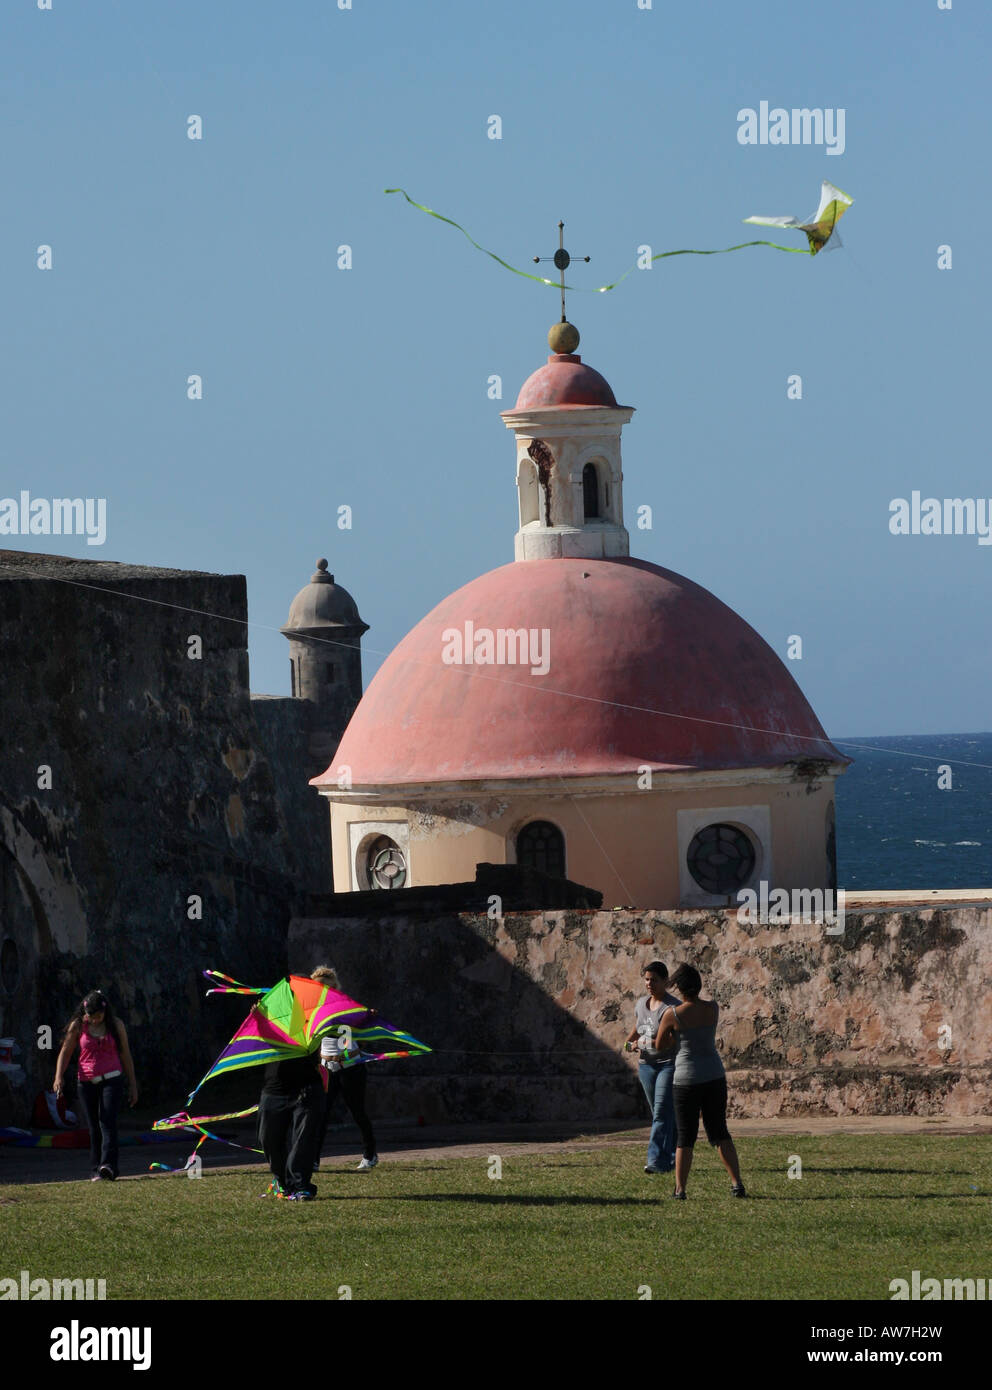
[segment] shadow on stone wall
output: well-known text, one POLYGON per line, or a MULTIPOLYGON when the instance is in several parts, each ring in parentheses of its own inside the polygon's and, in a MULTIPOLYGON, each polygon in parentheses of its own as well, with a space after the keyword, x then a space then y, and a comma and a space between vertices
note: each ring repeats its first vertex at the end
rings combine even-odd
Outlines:
MULTIPOLYGON (((533 974, 529 968, 534 914, 523 913, 494 921, 481 914, 371 918, 300 919, 291 923, 289 945, 290 971, 308 974, 315 964, 328 961, 338 970, 343 989, 435 1049, 428 1057, 377 1064, 368 1095, 372 1116, 435 1123, 575 1121, 602 1116, 646 1124, 648 1116, 633 1060, 606 1043, 570 1012, 560 995, 567 971, 551 957, 533 974)), ((590 912, 562 910, 554 914, 575 951, 585 953, 590 912)), ((624 1017, 623 1036, 632 1025, 634 995, 600 1000, 607 1017, 624 1017)), ((629 982, 630 991, 642 992, 636 969, 629 982)))

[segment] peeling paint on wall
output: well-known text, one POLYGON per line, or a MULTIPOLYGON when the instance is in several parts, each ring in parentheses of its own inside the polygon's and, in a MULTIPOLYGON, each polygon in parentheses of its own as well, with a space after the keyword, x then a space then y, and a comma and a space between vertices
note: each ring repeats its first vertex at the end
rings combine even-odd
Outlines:
POLYGON ((463 836, 474 830, 500 820, 506 813, 509 803, 504 800, 491 799, 471 802, 420 803, 409 808, 408 816, 411 839, 432 839, 439 836, 463 836))

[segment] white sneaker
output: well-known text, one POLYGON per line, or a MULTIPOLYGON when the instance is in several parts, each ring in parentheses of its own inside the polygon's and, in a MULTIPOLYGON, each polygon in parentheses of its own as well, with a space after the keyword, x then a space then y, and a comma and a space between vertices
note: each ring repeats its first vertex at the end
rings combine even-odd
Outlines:
POLYGON ((369 1171, 377 1165, 379 1161, 377 1155, 370 1158, 363 1158, 357 1167, 357 1171, 369 1171))

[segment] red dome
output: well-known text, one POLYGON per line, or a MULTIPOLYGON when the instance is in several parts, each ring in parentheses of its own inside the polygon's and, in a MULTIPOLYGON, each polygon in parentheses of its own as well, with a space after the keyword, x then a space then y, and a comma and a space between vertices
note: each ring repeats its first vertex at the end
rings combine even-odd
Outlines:
MULTIPOLYGON (((337 783, 335 768, 348 765, 353 787, 629 773, 644 763, 660 769, 723 769, 779 765, 802 757, 847 762, 829 743, 813 711, 782 661, 740 617, 706 590, 673 572, 636 559, 598 560, 563 558, 510 563, 478 578, 445 599, 410 632, 384 662, 350 721, 331 767, 314 785, 337 783), (476 641, 482 629, 547 630, 548 673, 535 676, 529 664, 464 664, 446 664, 441 653, 452 654, 452 631, 462 633, 469 622, 476 641)), ((533 664, 541 665, 539 640, 533 664)))
POLYGON ((534 372, 523 384, 514 409, 518 410, 564 406, 618 407, 611 386, 600 373, 583 363, 580 356, 573 354, 552 354, 545 365, 534 372))

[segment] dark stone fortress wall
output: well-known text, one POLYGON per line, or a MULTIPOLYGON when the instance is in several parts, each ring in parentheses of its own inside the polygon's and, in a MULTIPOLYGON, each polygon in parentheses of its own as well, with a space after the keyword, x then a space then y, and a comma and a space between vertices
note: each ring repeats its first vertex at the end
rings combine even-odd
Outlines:
POLYGON ((314 758, 313 747, 315 727, 321 722, 315 714, 316 706, 309 699, 252 694, 251 710, 261 747, 277 776, 279 801, 296 856, 301 888, 312 894, 328 894, 332 887, 330 821, 327 801, 308 785, 310 778, 324 772, 331 758, 314 758))
POLYGON ((78 996, 96 985, 106 989, 128 1023, 143 1097, 177 1109, 231 1030, 231 1012, 219 1000, 205 1006, 202 968, 216 968, 252 984, 269 984, 285 972, 286 929, 306 887, 324 887, 330 869, 325 810, 307 782, 305 721, 289 701, 273 700, 260 733, 249 694, 245 578, 77 560, 0 551, 0 1035, 16 1037, 26 1081, 10 1090, 11 1072, 0 1076, 0 1111, 19 1112, 53 1074, 55 1053, 37 1048, 39 1026, 59 1031, 78 996), (190 659, 192 637, 202 639, 202 656, 190 659), (279 749, 278 769, 267 755, 271 743, 279 749))

